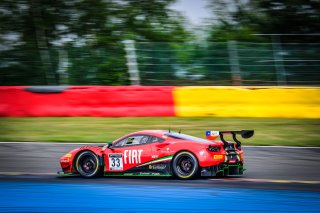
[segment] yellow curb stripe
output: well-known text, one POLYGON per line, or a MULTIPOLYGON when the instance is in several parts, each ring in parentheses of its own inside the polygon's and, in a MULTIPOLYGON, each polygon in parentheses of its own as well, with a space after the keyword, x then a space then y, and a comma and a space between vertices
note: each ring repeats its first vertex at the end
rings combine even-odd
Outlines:
POLYGON ((278 179, 280 180, 274 179, 258 179, 240 178, 227 178, 225 179, 210 179, 208 180, 215 181, 233 182, 249 182, 266 183, 291 183, 308 184, 320 184, 320 181, 316 181, 300 180, 288 180, 278 179))

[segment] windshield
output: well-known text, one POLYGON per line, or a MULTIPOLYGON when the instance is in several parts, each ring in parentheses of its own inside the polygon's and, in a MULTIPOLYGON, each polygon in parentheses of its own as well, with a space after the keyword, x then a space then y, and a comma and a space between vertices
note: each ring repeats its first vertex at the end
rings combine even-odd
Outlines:
POLYGON ((211 141, 204 139, 188 135, 180 133, 169 131, 171 132, 166 132, 164 135, 174 138, 184 140, 188 140, 198 142, 211 143, 211 141))

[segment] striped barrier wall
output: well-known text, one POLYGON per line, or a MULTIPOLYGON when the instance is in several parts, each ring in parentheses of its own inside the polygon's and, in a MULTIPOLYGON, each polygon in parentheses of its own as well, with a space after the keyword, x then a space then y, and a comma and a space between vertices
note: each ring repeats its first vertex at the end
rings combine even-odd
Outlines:
POLYGON ((320 88, 314 87, 179 87, 174 89, 173 93, 175 105, 175 116, 192 117, 204 116, 221 117, 267 117, 300 118, 320 118, 320 88))
POLYGON ((138 116, 165 116, 200 117, 268 117, 303 118, 320 118, 320 88, 316 87, 183 87, 161 86, 84 86, 48 87, 4 86, 0 88, 0 116, 11 116, 15 117, 30 116, 90 116, 113 117, 138 116))
POLYGON ((172 87, 160 87, 128 86, 70 86, 68 87, 0 87, 0 116, 11 116, 15 117, 26 116, 88 116, 107 117, 142 116, 174 116, 174 110, 172 92, 172 87))

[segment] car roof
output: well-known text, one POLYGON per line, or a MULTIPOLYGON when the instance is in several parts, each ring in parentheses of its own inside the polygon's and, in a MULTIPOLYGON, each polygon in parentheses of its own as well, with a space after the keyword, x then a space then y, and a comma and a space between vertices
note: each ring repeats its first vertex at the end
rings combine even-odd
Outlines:
POLYGON ((160 137, 164 135, 166 132, 165 130, 142 130, 140 131, 135 132, 129 134, 131 135, 132 134, 149 134, 151 135, 160 137))
POLYGON ((195 137, 190 135, 184 134, 178 132, 167 130, 141 130, 143 131, 139 131, 131 133, 130 134, 130 135, 135 134, 147 134, 159 137, 165 136, 164 135, 173 137, 178 139, 182 139, 192 141, 196 141, 204 143, 211 143, 213 142, 206 139, 195 137))

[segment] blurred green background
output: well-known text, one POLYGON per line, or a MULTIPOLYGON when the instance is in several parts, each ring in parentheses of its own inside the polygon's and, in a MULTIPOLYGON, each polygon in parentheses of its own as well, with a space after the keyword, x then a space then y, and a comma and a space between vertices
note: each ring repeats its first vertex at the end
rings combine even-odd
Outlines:
MULTIPOLYGON (((191 24, 185 14, 171 7, 178 1, 171 0, 48 0, 0 0, 0 85, 124 85, 137 84, 128 73, 127 63, 133 63, 127 59, 135 56, 139 78, 139 84, 144 85, 320 85, 320 42, 320 0, 248 0, 244 1, 234 0, 203 0, 210 16, 197 25, 191 24), (134 41, 133 51, 126 53, 124 42, 128 40, 134 41)), ((188 1, 194 4, 200 1, 188 1)))

